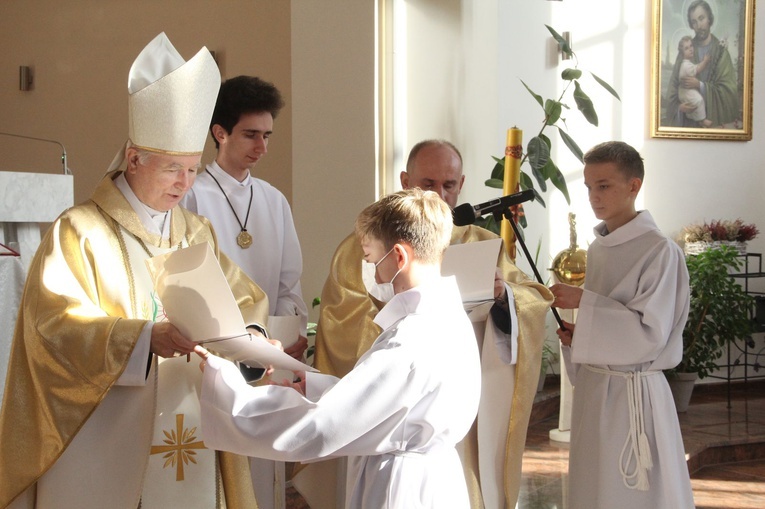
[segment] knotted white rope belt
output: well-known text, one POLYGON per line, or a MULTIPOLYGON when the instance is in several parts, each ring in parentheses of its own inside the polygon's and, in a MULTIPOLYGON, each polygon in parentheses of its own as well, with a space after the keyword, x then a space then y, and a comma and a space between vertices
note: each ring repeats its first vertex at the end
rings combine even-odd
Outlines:
POLYGON ((591 371, 611 376, 618 376, 626 379, 627 387, 630 428, 620 456, 620 470, 624 484, 627 488, 645 491, 649 489, 648 477, 647 473, 653 466, 649 443, 645 431, 642 391, 642 379, 662 372, 658 370, 621 372, 589 365, 584 366, 591 371), (630 471, 630 465, 634 461, 634 470, 630 471))

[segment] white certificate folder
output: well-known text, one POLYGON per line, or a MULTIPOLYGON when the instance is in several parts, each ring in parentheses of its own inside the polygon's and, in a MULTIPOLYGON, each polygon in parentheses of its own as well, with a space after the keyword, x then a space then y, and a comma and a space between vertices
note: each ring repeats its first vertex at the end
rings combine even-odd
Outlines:
POLYGON ((482 241, 459 244, 454 244, 448 247, 443 257, 441 272, 443 276, 455 275, 463 303, 477 303, 494 299, 494 284, 496 268, 502 240, 499 238, 482 241))
POLYGON ((183 335, 222 356, 252 366, 272 366, 278 369, 316 371, 315 369, 295 359, 261 338, 252 336, 248 333, 235 299, 219 264, 209 244, 205 242, 151 258, 146 261, 155 289, 169 320, 183 335))

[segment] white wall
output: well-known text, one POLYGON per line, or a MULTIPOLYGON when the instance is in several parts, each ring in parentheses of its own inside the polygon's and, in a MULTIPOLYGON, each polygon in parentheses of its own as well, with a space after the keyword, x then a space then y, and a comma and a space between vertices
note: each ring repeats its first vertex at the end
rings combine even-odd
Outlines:
MULTIPOLYGON (((521 83, 521 79, 544 98, 557 97, 562 89, 561 70, 573 64, 558 61, 555 43, 544 25, 549 24, 560 33, 570 30, 581 70, 593 72, 615 87, 621 97, 620 103, 593 81, 583 78, 582 85, 592 98, 601 120, 598 128, 589 125, 578 113, 567 114, 569 131, 583 150, 608 139, 619 139, 634 145, 645 158, 646 178, 638 205, 650 210, 663 232, 675 237, 684 225, 696 221, 740 218, 758 225, 764 233, 748 245, 751 252, 765 251, 765 208, 760 197, 765 189, 765 123, 762 113, 765 101, 765 53, 755 51, 753 137, 750 142, 655 139, 649 137, 652 1, 600 0, 550 2, 518 0, 455 0, 459 5, 460 24, 451 19, 457 9, 453 0, 443 7, 453 31, 451 38, 459 46, 425 44, 431 61, 443 65, 420 68, 409 64, 407 82, 413 83, 422 97, 436 97, 440 101, 408 101, 409 126, 418 134, 409 138, 429 137, 426 133, 450 137, 464 153, 466 181, 460 200, 473 204, 499 196, 499 191, 483 186, 494 163, 489 156, 502 156, 507 128, 515 125, 524 131, 524 144, 540 130, 543 112, 521 83)), ((533 256, 539 241, 542 246, 538 267, 545 279, 554 256, 569 245, 568 211, 577 213, 578 246, 586 248, 595 224, 581 179, 582 165, 571 155, 552 129, 545 132, 552 138, 554 159, 566 177, 571 197, 570 207, 557 190, 546 193, 547 209, 535 204, 525 206, 529 227, 524 233, 533 256)), ((417 18, 409 15, 407 32, 429 41, 428 21, 412 27, 417 18)), ((435 1, 409 0, 409 11, 440 9, 435 1)), ((755 38, 765 37, 765 16, 756 18, 755 38)), ((442 28, 432 36, 437 40, 450 40, 442 28)), ((753 289, 765 290, 765 280, 751 281, 753 289)), ((527 261, 519 259, 517 263, 531 275, 527 261)))

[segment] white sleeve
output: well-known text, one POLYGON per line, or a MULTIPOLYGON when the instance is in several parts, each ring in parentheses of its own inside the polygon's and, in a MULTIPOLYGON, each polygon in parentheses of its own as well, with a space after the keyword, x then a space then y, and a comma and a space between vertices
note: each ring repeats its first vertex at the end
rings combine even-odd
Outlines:
POLYGON ((139 337, 126 367, 122 374, 116 381, 116 385, 131 386, 143 386, 146 382, 147 364, 149 360, 151 341, 151 335, 153 328, 154 322, 149 321, 144 327, 139 337))
POLYGON ((487 318, 487 323, 486 327, 487 331, 491 330, 491 336, 498 350, 500 359, 506 364, 514 365, 517 361, 518 351, 518 323, 517 312, 515 308, 515 302, 513 293, 508 283, 504 282, 510 316, 511 330, 510 334, 503 333, 495 324, 490 314, 487 318))
POLYGON ((573 362, 583 364, 627 365, 655 361, 666 349, 669 339, 684 318, 683 308, 687 305, 688 294, 685 262, 682 251, 670 245, 653 253, 641 269, 639 282, 627 279, 616 289, 633 293, 624 303, 612 297, 601 295, 585 288, 581 298, 571 348, 571 358, 573 362))
POLYGON ((561 352, 565 366, 567 376, 571 385, 575 387, 576 375, 580 366, 580 365, 572 362, 571 357, 571 347, 569 346, 561 345, 561 352))
POLYGON ((282 267, 279 279, 278 297, 275 310, 275 315, 297 315, 301 317, 301 323, 300 332, 302 336, 306 336, 308 311, 302 295, 300 279, 302 275, 303 265, 302 254, 290 208, 283 196, 283 218, 284 244, 282 250, 282 267))
MULTIPOLYGON (((407 411, 423 398, 423 386, 412 382, 412 364, 396 356, 396 349, 379 351, 369 356, 316 401, 310 401, 291 388, 280 386, 251 387, 246 384, 236 367, 228 361, 211 356, 204 371, 201 396, 202 418, 202 433, 207 446, 215 449, 280 461, 307 461, 331 457, 365 455, 395 450, 400 446, 397 435, 407 411)), ((308 383, 312 383, 313 374, 309 374, 308 383)))
POLYGON ((318 401, 322 395, 337 384, 340 378, 330 375, 310 372, 306 372, 306 398, 313 402, 318 401))

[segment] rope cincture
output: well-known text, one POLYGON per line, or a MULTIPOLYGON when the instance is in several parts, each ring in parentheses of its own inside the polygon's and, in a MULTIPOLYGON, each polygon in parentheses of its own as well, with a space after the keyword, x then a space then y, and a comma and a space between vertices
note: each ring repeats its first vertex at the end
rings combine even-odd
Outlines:
POLYGON ((584 366, 591 371, 611 376, 618 376, 624 378, 627 383, 627 387, 630 428, 620 455, 620 472, 622 476, 624 485, 629 489, 635 489, 646 492, 650 487, 648 479, 648 471, 652 469, 653 465, 652 457, 645 429, 642 389, 642 379, 662 372, 658 370, 621 372, 589 365, 584 366), (634 459, 635 465, 633 471, 628 470, 634 459))

